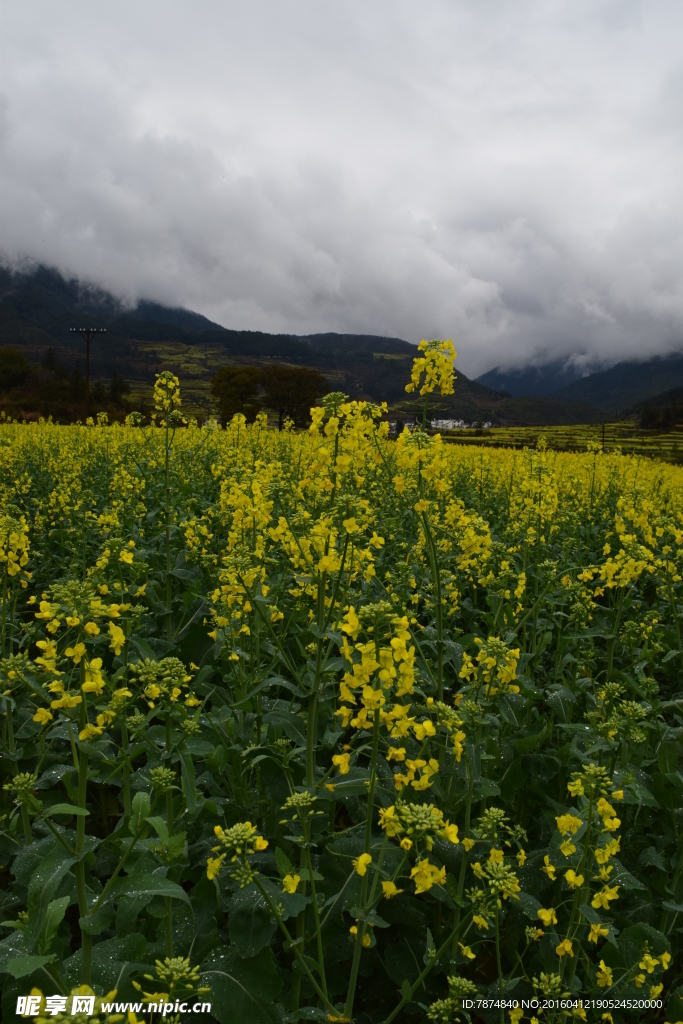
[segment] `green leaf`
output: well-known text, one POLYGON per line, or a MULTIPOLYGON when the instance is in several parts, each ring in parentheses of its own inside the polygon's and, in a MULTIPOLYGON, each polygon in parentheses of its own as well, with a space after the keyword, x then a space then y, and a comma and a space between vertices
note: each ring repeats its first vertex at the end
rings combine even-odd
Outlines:
POLYGON ((677 757, 677 744, 674 742, 666 741, 661 743, 658 754, 658 763, 661 774, 676 773, 677 757))
POLYGON ((204 664, 201 668, 193 680, 192 685, 194 689, 206 682, 215 672, 214 668, 208 664, 204 664))
POLYGON ((390 978, 398 985, 403 985, 407 982, 411 985, 415 983, 421 971, 421 951, 414 949, 408 939, 405 937, 398 942, 387 947, 384 957, 385 967, 390 978))
POLYGON ((482 778, 475 787, 477 794, 477 799, 486 798, 500 795, 500 788, 497 783, 487 778, 482 778))
POLYGON ((666 1021, 676 1021, 683 1020, 683 985, 675 989, 669 998, 666 1008, 666 1021))
POLYGON ((164 845, 168 845, 170 839, 168 831, 167 825, 163 818, 156 816, 147 818, 148 824, 152 827, 159 837, 164 845))
POLYGON ((499 709, 501 716, 507 723, 520 728, 523 724, 526 713, 527 700, 520 695, 508 693, 502 696, 499 701, 499 709))
POLYGON ((263 897, 257 888, 253 885, 237 891, 229 903, 229 932, 230 940, 240 957, 252 957, 269 944, 278 926, 273 919, 263 897))
POLYGON ((132 646, 137 651, 141 658, 156 662, 157 660, 157 656, 148 643, 142 637, 131 636, 129 639, 129 647, 132 646))
POLYGON ((657 808, 659 804, 647 786, 652 784, 652 779, 645 772, 632 767, 628 772, 617 769, 614 774, 614 784, 624 790, 623 804, 640 804, 657 808))
POLYGON ((297 697, 305 697, 306 695, 299 687, 280 676, 276 676, 261 682, 251 689, 247 695, 236 702, 231 706, 236 707, 251 700, 256 694, 265 689, 273 687, 283 688, 287 690, 297 697))
POLYGON ((271 724, 278 728, 282 729, 288 737, 300 746, 306 746, 305 730, 306 726, 304 719, 299 715, 285 711, 279 710, 275 710, 269 712, 262 717, 265 724, 271 724))
POLYGON ((513 746, 515 750, 518 754, 523 754, 539 748, 545 741, 552 731, 548 723, 538 731, 514 741, 513 746))
MULTIPOLYGON (((308 905, 312 902, 312 898, 301 893, 297 892, 292 894, 284 892, 269 879, 263 877, 261 880, 263 886, 273 903, 282 907, 281 918, 286 921, 288 918, 295 917, 308 905)), ((328 899, 326 906, 331 902, 328 899)))
POLYGON ((435 884, 430 891, 430 895, 437 901, 446 905, 450 909, 454 909, 455 904, 454 903, 450 893, 446 887, 439 884, 435 884))
POLYGON ((167 859, 175 860, 181 857, 184 853, 186 841, 186 831, 179 831, 170 836, 168 841, 165 845, 167 859))
POLYGON ((235 950, 223 948, 212 952, 202 966, 202 981, 211 986, 212 1015, 216 1016, 221 1024, 273 1024, 278 1018, 274 1003, 282 988, 282 983, 271 949, 264 949, 252 958, 240 958, 235 950))
POLYGON ((625 963, 630 964, 635 962, 641 958, 643 948, 647 942, 650 952, 654 956, 660 956, 663 951, 671 952, 669 939, 662 933, 646 923, 640 923, 622 931, 620 936, 619 945, 625 963))
POLYGON ((129 830, 133 836, 141 832, 145 821, 149 814, 151 809, 150 798, 148 794, 144 792, 138 792, 134 797, 132 803, 132 811, 129 823, 129 830))
MULTIPOLYGON (((310 873, 308 869, 300 869, 299 872, 300 879, 307 882, 310 881, 310 873)), ((314 869, 313 874, 313 881, 316 882, 320 881, 324 881, 324 876, 318 873, 314 869)))
POLYGON ((51 853, 58 849, 64 849, 62 845, 54 835, 50 834, 43 839, 34 841, 19 850, 12 864, 12 873, 15 877, 18 884, 27 889, 41 862, 51 853))
POLYGON ((275 855, 278 871, 281 877, 283 877, 287 874, 291 874, 293 869, 292 864, 287 856, 281 848, 277 847, 275 849, 275 855))
POLYGON ((160 875, 144 875, 132 874, 122 878, 120 877, 114 882, 107 898, 116 900, 121 897, 132 898, 142 896, 160 896, 178 899, 191 906, 189 897, 181 886, 160 875))
POLYGON ((114 915, 114 908, 108 903, 100 907, 93 913, 84 918, 79 918, 79 924, 82 930, 91 935, 96 936, 102 933, 112 922, 114 915))
POLYGON ((171 575, 185 582, 191 581, 199 576, 200 576, 200 571, 196 568, 190 570, 179 568, 174 568, 170 570, 170 575, 171 575))
MULTIPOLYGON (((97 991, 107 992, 116 987, 121 988, 126 977, 137 967, 141 966, 147 952, 147 943, 143 935, 138 932, 122 937, 118 937, 99 942, 92 947, 91 985, 97 991)), ((80 950, 64 962, 63 970, 68 986, 72 987, 80 983, 82 954, 80 950)))
POLYGON ((651 846, 642 851, 638 860, 638 864, 642 866, 653 866, 663 871, 667 870, 663 857, 661 855, 654 846, 651 846))
POLYGON ((7 964, 10 959, 14 959, 25 954, 24 936, 22 931, 17 930, 12 932, 0 941, 0 973, 7 971, 7 964))
POLYGON ((215 917, 217 906, 217 896, 215 883, 211 882, 205 877, 194 886, 190 894, 193 912, 192 925, 192 938, 191 942, 193 961, 201 961, 209 952, 220 944, 215 917))
POLYGON ((42 953, 46 953, 50 948, 52 941, 63 918, 70 901, 70 896, 65 896, 59 899, 51 901, 47 909, 38 942, 38 948, 42 953))
POLYGON ((537 912, 543 905, 533 896, 525 892, 521 892, 518 894, 519 898, 519 902, 518 904, 526 916, 533 921, 538 921, 537 912))
POLYGON ((548 754, 534 753, 522 754, 521 760, 525 770, 531 778, 541 782, 548 782, 558 775, 562 767, 561 761, 557 758, 548 754))
POLYGON ((587 903, 583 903, 579 907, 580 912, 590 924, 601 924, 602 922, 600 916, 594 908, 587 903))
POLYGON ((75 806, 70 804, 60 803, 47 808, 42 813, 42 817, 46 818, 56 814, 83 816, 83 817, 88 816, 90 812, 87 809, 75 806))
POLYGON ((559 685, 547 696, 546 700, 548 705, 555 714, 558 720, 566 723, 570 721, 572 713, 572 705, 576 702, 576 698, 572 692, 565 686, 559 685))
POLYGON ((72 772, 76 774, 73 764, 68 764, 54 765, 42 773, 33 790, 47 790, 55 788, 56 784, 66 775, 72 772))
POLYGON ((615 858, 613 862, 614 870, 613 874, 610 878, 610 885, 618 885, 627 890, 644 890, 648 887, 641 882, 625 869, 621 863, 615 858))
POLYGON ((350 768, 349 772, 343 776, 336 776, 334 779, 334 790, 332 794, 327 795, 328 791, 319 793, 318 799, 328 799, 335 800, 343 797, 358 796, 367 794, 367 784, 370 778, 369 770, 356 766, 350 768))
POLYGON ((28 924, 24 933, 24 942, 27 952, 31 951, 35 945, 41 933, 49 905, 62 880, 77 859, 71 856, 60 846, 42 860, 34 874, 29 885, 27 905, 28 915, 28 924))
POLYGON ((179 751, 181 762, 181 777, 183 790, 188 811, 191 816, 195 815, 197 810, 195 772, 193 762, 190 752, 182 749, 179 751))
POLYGON ((199 736, 189 736, 184 742, 184 746, 194 758, 203 759, 211 755, 214 750, 213 744, 199 736))
POLYGON ((436 952, 436 949, 431 931, 428 927, 427 929, 426 948, 422 959, 425 966, 427 966, 432 963, 436 952))
MULTIPOLYGON (((145 896, 141 896, 131 899, 122 896, 118 901, 116 913, 115 926, 117 936, 124 937, 136 930, 137 920, 149 901, 149 897, 145 896)), ((101 910, 106 909, 101 907, 97 914, 99 914, 101 910)))
POLYGON ((56 954, 42 956, 28 955, 15 958, 8 961, 7 966, 7 971, 16 979, 22 978, 32 974, 41 967, 56 960, 56 954))

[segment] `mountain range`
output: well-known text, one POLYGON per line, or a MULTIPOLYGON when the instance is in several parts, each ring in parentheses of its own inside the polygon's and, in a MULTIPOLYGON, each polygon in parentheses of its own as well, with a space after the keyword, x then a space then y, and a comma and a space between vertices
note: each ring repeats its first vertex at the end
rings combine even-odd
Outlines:
MULTIPOLYGON (((84 346, 81 337, 68 329, 83 326, 105 327, 107 334, 97 337, 91 347, 91 376, 102 381, 117 373, 140 390, 154 381, 154 374, 166 368, 177 372, 195 408, 210 411, 209 383, 216 370, 225 364, 270 365, 274 359, 288 365, 313 366, 326 376, 332 389, 377 402, 386 400, 399 416, 416 415, 420 403, 404 392, 416 346, 398 338, 330 333, 303 336, 227 329, 192 311, 140 300, 132 309, 106 291, 63 276, 56 270, 42 265, 19 271, 0 266, 0 345, 18 349, 30 362, 41 362, 50 347, 61 366, 84 368, 84 346)), ((559 361, 507 371, 496 368, 472 381, 458 367, 454 395, 430 403, 430 413, 474 422, 487 420, 505 425, 601 422, 683 383, 683 354, 641 363, 628 362, 582 377, 577 369, 559 361)))
POLYGON ((659 399, 666 391, 683 386, 683 351, 640 361, 622 361, 606 369, 583 375, 575 367, 567 365, 566 361, 554 361, 539 367, 527 367, 504 371, 497 367, 477 378, 478 383, 515 396, 535 395, 571 403, 587 403, 607 416, 613 417, 626 414, 649 403, 654 405, 667 404, 667 399, 659 399))

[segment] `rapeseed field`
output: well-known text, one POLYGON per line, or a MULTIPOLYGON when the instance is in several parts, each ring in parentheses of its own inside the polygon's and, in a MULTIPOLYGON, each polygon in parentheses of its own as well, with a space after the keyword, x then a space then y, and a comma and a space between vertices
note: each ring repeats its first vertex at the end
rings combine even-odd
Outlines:
MULTIPOLYGON (((178 380, 167 372, 156 379, 156 420, 144 428, 134 413, 124 425, 0 424, 0 516, 2 739, 1 873, 3 1017, 11 1021, 20 995, 38 994, 41 1020, 76 1019, 47 1009, 49 997, 94 993, 93 1020, 122 1020, 111 1000, 139 1002, 127 1020, 150 1019, 146 1006, 172 1005, 165 1018, 252 1024, 275 1022, 621 1021, 682 1019, 683 845, 683 469, 601 450, 595 443, 584 454, 460 448, 418 429, 390 441, 379 408, 330 393, 303 434, 236 416, 225 430, 183 423, 178 380), (186 1007, 210 1005, 199 1018, 186 1007)), ((452 386, 452 345, 423 345, 410 386, 424 395, 452 386)))

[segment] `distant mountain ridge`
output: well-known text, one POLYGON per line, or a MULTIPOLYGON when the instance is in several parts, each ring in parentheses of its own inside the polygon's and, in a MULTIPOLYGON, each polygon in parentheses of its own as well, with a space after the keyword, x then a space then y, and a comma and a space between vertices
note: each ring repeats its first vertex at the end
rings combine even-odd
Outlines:
POLYGON ((192 333, 201 333, 207 330, 224 330, 221 326, 202 315, 182 308, 170 308, 151 301, 141 300, 137 305, 131 316, 146 322, 158 323, 179 328, 192 333))
POLYGON ((295 357, 303 354, 318 343, 337 345, 346 350, 356 345, 365 346, 369 343, 385 352, 415 355, 415 346, 401 339, 369 335, 347 335, 328 332, 303 336, 227 329, 200 314, 181 308, 170 308, 144 299, 131 309, 105 291, 63 278, 59 271, 40 266, 29 272, 14 272, 0 266, 0 314, 2 322, 11 323, 13 331, 23 331, 25 341, 37 328, 51 335, 51 343, 73 347, 75 342, 68 328, 82 324, 105 327, 114 339, 135 338, 139 340, 178 340, 190 344, 210 333, 214 341, 219 338, 241 353, 249 355, 254 345, 260 354, 295 357))
POLYGON ((552 361, 538 366, 531 365, 519 368, 506 370, 496 367, 476 378, 477 382, 498 391, 505 392, 514 397, 525 397, 532 396, 547 397, 581 378, 582 371, 565 359, 552 361))
MULTIPOLYGON (((194 312, 143 299, 132 310, 106 291, 69 280, 53 269, 41 266, 19 273, 0 267, 0 345, 18 348, 31 362, 43 362, 47 348, 54 348, 58 363, 69 370, 84 363, 84 347, 81 338, 68 330, 75 326, 105 326, 107 333, 98 337, 91 347, 91 373, 93 381, 119 374, 132 384, 150 384, 161 369, 170 369, 179 374, 194 406, 210 409, 209 382, 218 369, 227 364, 268 365, 272 360, 320 369, 334 390, 342 390, 354 398, 389 402, 401 418, 415 415, 421 402, 405 392, 417 346, 402 339, 378 336, 321 333, 304 336, 227 329, 194 312)), ((601 414, 585 402, 559 401, 538 395, 517 399, 469 378, 457 366, 454 395, 430 401, 430 412, 470 422, 490 421, 510 425, 598 422, 601 414)))
POLYGON ((477 382, 509 393, 514 396, 542 396, 564 402, 587 403, 607 416, 616 416, 624 414, 670 389, 683 385, 683 352, 654 357, 642 361, 630 360, 620 362, 609 368, 581 376, 576 369, 559 360, 537 367, 525 367, 515 370, 503 370, 496 368, 477 378, 477 382))
POLYGON ((623 361, 607 370, 591 374, 555 392, 553 397, 569 401, 587 401, 611 415, 615 415, 626 412, 636 405, 641 404, 670 389, 683 385, 683 352, 656 358, 645 361, 623 361))

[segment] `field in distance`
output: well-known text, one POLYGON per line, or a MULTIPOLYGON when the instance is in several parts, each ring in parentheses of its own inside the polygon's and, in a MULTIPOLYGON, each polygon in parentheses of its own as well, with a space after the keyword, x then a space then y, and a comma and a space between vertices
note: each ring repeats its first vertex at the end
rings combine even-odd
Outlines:
POLYGON ((619 449, 625 454, 639 455, 658 458, 672 463, 683 464, 683 428, 679 427, 666 432, 660 432, 642 429, 633 420, 603 424, 578 424, 562 426, 493 427, 484 430, 471 428, 442 432, 444 440, 454 444, 492 447, 535 448, 541 438, 545 439, 548 448, 561 451, 585 451, 592 440, 598 443, 604 452, 613 452, 619 449))

